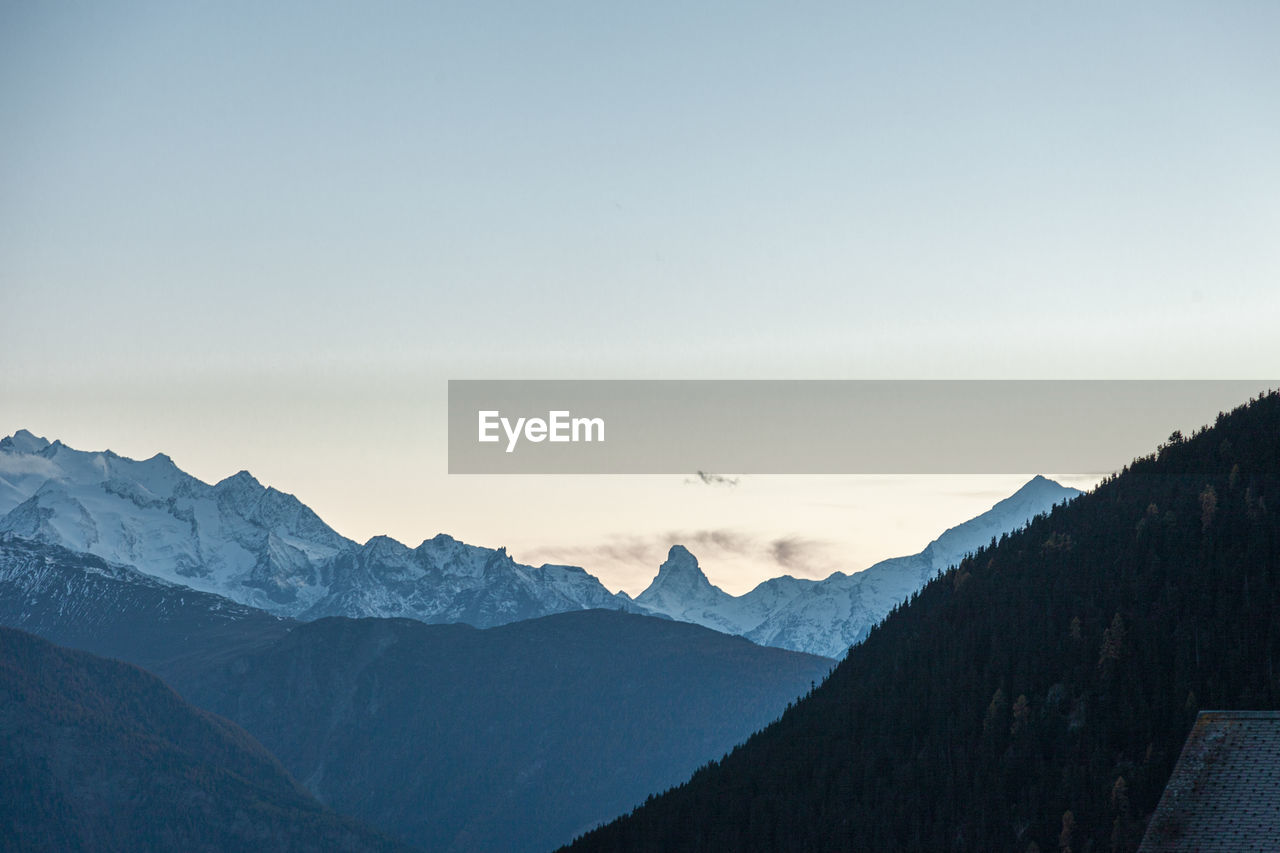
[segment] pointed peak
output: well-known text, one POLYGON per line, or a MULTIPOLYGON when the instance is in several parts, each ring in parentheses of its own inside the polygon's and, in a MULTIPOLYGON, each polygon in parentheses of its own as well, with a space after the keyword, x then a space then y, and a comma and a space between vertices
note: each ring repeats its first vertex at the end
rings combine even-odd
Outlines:
POLYGON ((1033 495, 1050 495, 1057 494, 1063 497, 1073 497, 1081 493, 1078 489, 1064 486, 1057 482, 1042 475, 1037 474, 1014 493, 1013 497, 1033 495))
POLYGON ((443 533, 438 533, 434 537, 424 540, 412 550, 418 551, 443 553, 452 550, 456 546, 463 546, 463 544, 450 535, 443 533))
MULTIPOLYGON (((233 488, 244 489, 248 487, 261 488, 261 484, 246 470, 241 470, 235 474, 224 479, 215 484, 215 489, 224 490, 233 488)), ((163 454, 157 454, 158 457, 163 454)))
POLYGON ((678 562, 676 563, 686 563, 691 562, 694 567, 698 567, 697 559, 685 546, 678 544, 673 544, 669 549, 666 563, 678 562))
POLYGON ((45 438, 37 436, 25 429, 19 429, 11 436, 0 439, 0 450, 4 450, 17 453, 32 454, 38 453, 50 446, 50 442, 45 438))
POLYGON ((669 604, 678 602, 686 604, 717 591, 700 567, 697 558, 685 547, 677 544, 670 547, 667 559, 660 567, 657 575, 646 590, 635 599, 646 606, 661 601, 669 604))
POLYGON ((364 551, 377 557, 387 558, 408 553, 410 549, 399 541, 387 535, 375 535, 362 545, 364 551))
POLYGON ((676 544, 669 549, 668 557, 660 567, 658 575, 653 583, 674 578, 687 578, 709 586, 710 582, 700 567, 697 558, 684 546, 676 544))

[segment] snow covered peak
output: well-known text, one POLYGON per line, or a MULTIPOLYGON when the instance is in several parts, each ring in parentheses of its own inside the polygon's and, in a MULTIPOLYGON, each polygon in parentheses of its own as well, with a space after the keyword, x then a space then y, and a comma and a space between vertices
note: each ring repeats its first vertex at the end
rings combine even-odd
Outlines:
POLYGON ((0 456, 0 529, 95 555, 116 563, 135 566, 147 574, 258 606, 300 607, 323 592, 317 576, 320 564, 351 545, 291 497, 266 490, 245 471, 211 486, 181 471, 168 456, 158 453, 140 462, 109 451, 82 451, 21 432, 6 440, 0 456))
POLYGON ((649 611, 723 631, 741 634, 754 642, 834 657, 842 654, 849 645, 862 639, 870 627, 937 573, 1003 534, 1017 529, 1037 515, 1081 493, 1039 475, 982 514, 948 530, 917 554, 885 560, 863 571, 850 574, 835 572, 820 582, 784 576, 765 581, 743 596, 731 596, 711 584, 688 549, 678 545, 672 547, 655 580, 634 602, 649 611))
POLYGON ((679 544, 673 544, 669 549, 667 558, 660 570, 667 568, 674 569, 692 567, 694 570, 698 568, 697 558, 684 546, 679 544))
MULTIPOLYGON (((217 483, 214 488, 221 491, 258 491, 263 488, 260 482, 247 470, 241 470, 235 474, 225 478, 217 483)), ((164 454, 157 454, 158 458, 164 454)))
POLYGON ((762 594, 751 593, 746 596, 734 597, 712 584, 700 567, 697 558, 682 545, 673 545, 650 586, 634 599, 635 603, 652 612, 729 633, 742 634, 765 618, 766 609, 761 603, 778 587, 762 585, 757 589, 766 589, 762 594))
POLYGON ((390 537, 385 535, 377 535, 369 539, 362 547, 363 555, 366 560, 390 564, 402 564, 411 559, 412 552, 410 548, 390 537))
POLYGON ((989 543, 991 539, 1018 529, 1037 515, 1048 511, 1055 505, 1074 498, 1082 493, 1078 489, 1063 486, 1050 479, 1037 475, 1008 497, 998 502, 988 511, 946 531, 929 545, 926 551, 931 557, 931 571, 935 572, 956 563, 967 554, 989 543))
POLYGON ((668 563, 675 561, 691 561, 695 567, 697 564, 697 559, 685 546, 678 544, 673 544, 669 549, 667 560, 668 563))
POLYGON ((0 531, 93 554, 165 580, 289 616, 408 616, 434 622, 464 621, 483 627, 565 611, 602 607, 636 609, 627 598, 615 596, 582 568, 555 566, 536 569, 515 562, 505 548, 491 549, 468 545, 442 533, 413 550, 388 537, 373 537, 363 547, 342 537, 293 495, 265 486, 244 470, 211 485, 183 472, 163 453, 140 462, 109 451, 82 451, 21 431, 0 441, 0 531))
POLYGON ((677 588, 687 591, 697 589, 711 589, 712 585, 700 567, 697 558, 682 545, 677 544, 670 547, 666 561, 660 566, 658 574, 648 589, 664 588, 673 590, 677 588))
POLYGON ((935 575, 1001 535, 1021 528, 1028 520, 1081 493, 1076 489, 1065 487, 1039 475, 986 512, 946 531, 918 554, 884 560, 863 571, 848 575, 837 573, 803 590, 773 612, 746 636, 755 642, 835 657, 843 654, 849 645, 861 641, 873 625, 935 575))
POLYGON ((681 545, 673 545, 670 549, 666 561, 660 566, 658 574, 648 588, 635 599, 637 603, 656 611, 678 617, 691 607, 700 607, 728 595, 711 584, 701 569, 695 556, 681 545))
POLYGON ((36 436, 25 429, 20 429, 11 436, 0 439, 0 451, 28 454, 37 454, 50 446, 50 442, 45 438, 36 436))
POLYGON ((1063 486, 1055 481, 1038 474, 1002 502, 1015 503, 1023 499, 1033 498, 1038 500, 1047 497, 1061 501, 1065 497, 1073 497, 1080 494, 1079 490, 1063 486))

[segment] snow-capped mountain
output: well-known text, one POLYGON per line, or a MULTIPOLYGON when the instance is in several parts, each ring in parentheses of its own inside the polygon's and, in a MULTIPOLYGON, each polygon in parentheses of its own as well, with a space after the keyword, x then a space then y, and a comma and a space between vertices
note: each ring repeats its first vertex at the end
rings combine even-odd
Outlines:
POLYGON ((837 658, 851 645, 861 640, 892 608, 923 586, 930 578, 1003 533, 1017 530, 1033 517, 1081 493, 1039 475, 987 512, 948 530, 915 555, 888 559, 856 574, 835 573, 821 581, 807 581, 785 576, 768 580, 742 596, 732 596, 711 584, 699 567, 696 558, 681 546, 674 546, 653 583, 634 600, 651 611, 731 633, 739 633, 758 643, 837 658))
POLYGON ((683 546, 674 544, 651 585, 635 599, 635 603, 652 612, 733 634, 746 634, 767 619, 771 613, 817 582, 786 576, 778 577, 762 583, 745 595, 733 596, 712 584, 700 568, 696 557, 683 546))
POLYGON ((464 544, 443 533, 412 549, 388 537, 375 537, 361 547, 346 550, 325 564, 326 597, 299 613, 300 619, 313 619, 328 616, 405 616, 432 623, 463 622, 482 627, 497 625, 554 613, 585 609, 617 609, 640 612, 625 594, 612 594, 594 577, 579 567, 548 565, 535 568, 515 562, 503 548, 492 549, 464 544))
POLYGON ((388 537, 376 537, 361 545, 342 537, 295 497, 260 484, 245 470, 212 485, 184 473, 163 453, 139 462, 108 451, 84 452, 20 431, 0 441, 0 534, 65 547, 174 583, 283 616, 307 620, 328 616, 408 617, 427 622, 465 622, 482 628, 572 610, 607 608, 658 615, 748 637, 759 644, 836 657, 939 570, 1078 492, 1039 476, 987 512, 942 534, 919 554, 887 560, 857 574, 836 573, 819 582, 786 576, 768 580, 743 596, 733 596, 712 585, 689 550, 674 545, 652 584, 634 602, 624 593, 611 594, 593 575, 578 567, 546 565, 537 568, 516 563, 504 550, 468 545, 442 534, 412 549, 388 537))
POLYGON ((139 462, 108 451, 84 452, 20 431, 0 441, 0 532, 87 553, 196 590, 217 594, 282 616, 313 618, 330 615, 410 617, 429 622, 466 622, 483 627, 565 611, 591 608, 638 609, 624 594, 614 595, 584 570, 565 566, 528 567, 515 562, 503 551, 467 545, 442 535, 411 549, 386 537, 376 537, 362 546, 339 535, 294 496, 263 486, 245 470, 212 485, 184 473, 163 453, 139 462))

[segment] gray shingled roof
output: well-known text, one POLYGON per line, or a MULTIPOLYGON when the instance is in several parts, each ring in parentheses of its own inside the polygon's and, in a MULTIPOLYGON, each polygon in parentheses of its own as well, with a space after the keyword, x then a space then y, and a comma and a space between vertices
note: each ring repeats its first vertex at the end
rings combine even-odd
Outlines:
POLYGON ((1280 851, 1280 712, 1236 711, 1201 711, 1187 740, 1147 830, 1138 853, 1154 853, 1232 851, 1280 851))

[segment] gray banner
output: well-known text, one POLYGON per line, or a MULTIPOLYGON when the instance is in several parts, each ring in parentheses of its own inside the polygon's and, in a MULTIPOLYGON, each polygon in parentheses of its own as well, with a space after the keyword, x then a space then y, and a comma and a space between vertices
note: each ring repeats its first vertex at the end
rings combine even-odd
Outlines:
POLYGON ((1174 430, 1189 432, 1279 383, 1265 380, 1089 381, 776 380, 450 380, 448 440, 450 474, 775 474, 955 474, 1108 473, 1151 451, 1174 430))

